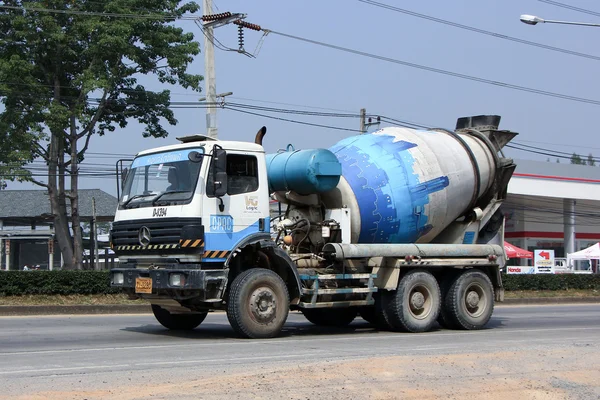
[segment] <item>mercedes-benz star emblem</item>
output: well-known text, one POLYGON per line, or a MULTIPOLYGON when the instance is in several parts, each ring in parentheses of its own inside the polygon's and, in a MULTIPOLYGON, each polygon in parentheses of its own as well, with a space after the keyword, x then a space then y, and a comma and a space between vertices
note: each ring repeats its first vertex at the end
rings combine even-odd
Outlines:
POLYGON ((150 243, 151 239, 151 235, 150 230, 147 226, 142 226, 139 231, 138 236, 139 243, 143 246, 147 246, 150 243))

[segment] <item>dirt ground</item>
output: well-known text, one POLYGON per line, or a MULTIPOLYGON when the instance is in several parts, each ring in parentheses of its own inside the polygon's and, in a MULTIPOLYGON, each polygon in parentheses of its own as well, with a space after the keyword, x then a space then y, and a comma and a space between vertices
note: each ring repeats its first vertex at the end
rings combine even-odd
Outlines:
POLYGON ((272 365, 256 370, 245 371, 240 367, 213 370, 210 374, 200 371, 194 381, 179 381, 175 379, 160 383, 148 382, 137 386, 133 381, 123 382, 122 386, 109 389, 86 389, 83 381, 81 390, 30 393, 16 398, 37 400, 80 399, 209 399, 374 399, 378 400, 399 399, 473 399, 494 400, 521 399, 534 400, 583 399, 600 399, 600 347, 593 345, 573 345, 568 347, 510 352, 471 353, 373 358, 320 362, 298 365, 272 365))

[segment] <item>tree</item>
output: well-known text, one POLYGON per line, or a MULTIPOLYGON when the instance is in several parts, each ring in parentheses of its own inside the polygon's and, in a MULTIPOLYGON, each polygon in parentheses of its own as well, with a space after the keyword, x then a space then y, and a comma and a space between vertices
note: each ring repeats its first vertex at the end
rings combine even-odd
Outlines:
POLYGON ((144 75, 153 75, 163 84, 178 85, 200 91, 201 75, 187 74, 187 68, 200 48, 192 33, 185 33, 171 22, 187 13, 199 11, 198 5, 192 2, 181 5, 179 0, 106 0, 100 1, 78 0, 55 0, 37 1, 5 0, 0 8, 0 98, 5 108, 0 115, 0 139, 5 139, 0 144, 1 174, 9 179, 28 180, 48 190, 57 240, 67 268, 81 268, 82 258, 81 223, 79 215, 78 190, 79 163, 83 161, 92 135, 101 135, 126 127, 129 120, 134 119, 145 125, 143 137, 165 137, 168 133, 162 125, 165 121, 172 125, 177 122, 170 107, 170 91, 154 92, 139 84, 137 79, 144 75), (42 160, 47 164, 47 183, 24 168, 35 159, 42 160), (67 217, 67 201, 70 201, 72 240, 67 217), (66 191, 66 179, 70 187, 66 191))
POLYGON ((591 166, 595 166, 595 159, 591 153, 590 153, 587 158, 587 165, 591 166))
POLYGON ((576 153, 573 153, 570 160, 571 162, 571 164, 581 165, 585 165, 586 163, 586 162, 581 156, 576 153))

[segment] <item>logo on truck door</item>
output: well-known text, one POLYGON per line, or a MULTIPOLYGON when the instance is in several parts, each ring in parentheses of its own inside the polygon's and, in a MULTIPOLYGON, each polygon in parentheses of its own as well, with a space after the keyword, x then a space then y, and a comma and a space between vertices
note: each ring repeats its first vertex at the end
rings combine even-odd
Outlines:
POLYGON ((229 215, 210 215, 210 232, 233 232, 233 218, 229 215))
POLYGON ((259 205, 258 196, 245 196, 245 212, 248 213, 255 213, 259 211, 258 208, 259 205))

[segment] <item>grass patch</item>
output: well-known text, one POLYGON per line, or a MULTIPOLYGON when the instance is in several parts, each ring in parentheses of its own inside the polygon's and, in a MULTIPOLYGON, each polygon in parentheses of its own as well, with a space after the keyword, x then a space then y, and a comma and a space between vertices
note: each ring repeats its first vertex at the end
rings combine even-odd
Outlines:
POLYGON ((600 297, 600 290, 578 290, 572 289, 570 290, 559 290, 555 291, 549 290, 532 291, 528 290, 505 291, 505 299, 519 299, 542 298, 577 298, 600 297))

